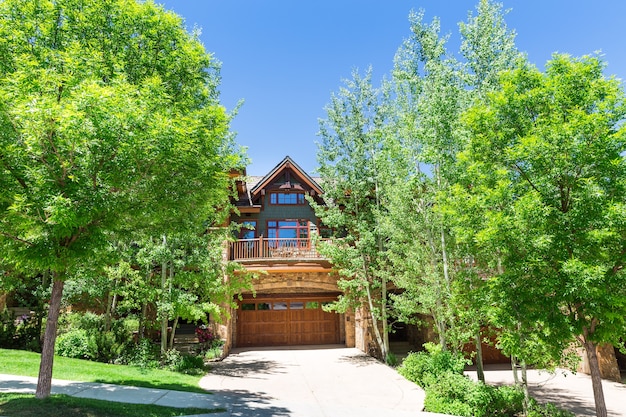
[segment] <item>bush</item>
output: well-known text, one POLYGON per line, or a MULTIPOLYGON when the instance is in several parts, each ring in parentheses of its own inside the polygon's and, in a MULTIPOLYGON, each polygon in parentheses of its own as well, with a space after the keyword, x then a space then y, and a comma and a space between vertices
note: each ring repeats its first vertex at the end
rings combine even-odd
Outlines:
POLYGON ((520 388, 509 386, 501 386, 495 389, 494 401, 491 405, 492 415, 497 416, 509 416, 518 413, 523 409, 524 393, 520 388))
POLYGON ((164 367, 171 371, 194 375, 201 375, 205 373, 204 361, 201 356, 185 355, 174 349, 170 349, 163 356, 164 367))
MULTIPOLYGON (((133 318, 113 319, 110 324, 110 330, 105 332, 106 324, 106 320, 104 315, 100 315, 89 312, 83 313, 67 313, 60 316, 59 321, 60 337, 67 334, 80 330, 86 333, 89 340, 95 347, 88 357, 83 358, 97 361, 110 363, 115 362, 124 362, 120 357, 124 356, 124 352, 128 351, 127 356, 132 356, 133 345, 132 340, 133 335, 132 333, 136 328, 137 320, 133 318)), ((62 349, 71 353, 71 348, 62 349)))
POLYGON ((462 375, 465 367, 468 362, 462 355, 443 350, 440 345, 429 343, 424 344, 426 351, 415 353, 410 353, 404 360, 398 371, 402 376, 424 388, 437 381, 439 377, 447 373, 462 375))
POLYGON ((566 410, 561 409, 554 405, 550 403, 544 404, 540 404, 535 400, 531 398, 531 402, 528 414, 528 417, 574 417, 575 414, 566 410))
POLYGON ((36 318, 29 315, 24 315, 17 317, 9 310, 5 309, 0 314, 0 348, 19 349, 40 352, 40 328, 38 327, 36 318))
POLYGON ((157 368, 160 366, 158 359, 160 355, 160 347, 147 338, 143 338, 138 341, 138 343, 130 345, 116 363, 117 362, 124 364, 146 368, 157 368))
POLYGON ((94 336, 90 335, 84 329, 75 329, 63 334, 59 335, 56 341, 55 348, 55 354, 62 356, 72 358, 94 360, 98 355, 98 347, 94 336))
POLYGON ((222 344, 216 345, 215 344, 212 346, 203 353, 205 359, 207 360, 211 360, 218 359, 222 358, 223 353, 223 349, 222 344))
POLYGON ((447 372, 439 376, 439 381, 433 381, 426 390, 426 396, 424 402, 425 410, 430 412, 470 417, 474 415, 474 411, 472 405, 468 403, 467 398, 468 391, 472 390, 473 382, 464 376, 456 373, 447 372))
POLYGON ((426 392, 425 409, 430 412, 462 416, 491 417, 512 417, 522 412, 523 393, 520 389, 508 386, 496 387, 479 382, 474 382, 465 376, 449 372, 442 375, 439 380, 429 386, 426 392))

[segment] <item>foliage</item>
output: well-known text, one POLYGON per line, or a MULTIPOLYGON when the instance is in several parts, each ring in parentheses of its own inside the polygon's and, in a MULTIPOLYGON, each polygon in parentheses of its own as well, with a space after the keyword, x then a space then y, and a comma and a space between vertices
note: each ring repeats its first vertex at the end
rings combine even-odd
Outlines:
POLYGON ((135 404, 131 407, 124 403, 118 403, 101 400, 80 398, 63 395, 54 395, 44 401, 36 399, 31 394, 0 393, 0 413, 17 417, 29 417, 35 415, 42 417, 82 417, 86 416, 95 417, 171 417, 175 416, 205 414, 218 411, 193 407, 180 408, 160 406, 152 404, 135 404))
POLYGON ((425 351, 417 352, 411 352, 403 361, 398 371, 402 376, 426 389, 444 375, 449 373, 462 375, 467 361, 463 358, 461 354, 456 354, 448 350, 443 350, 440 344, 427 343, 424 345, 425 351))
POLYGON ((159 346, 154 343, 149 338, 142 338, 128 350, 125 353, 119 360, 121 363, 142 368, 158 368, 160 365, 159 358, 160 360, 160 353, 159 346))
POLYGON ((206 373, 206 369, 204 365, 204 360, 202 356, 188 355, 181 354, 177 349, 169 349, 163 356, 162 361, 166 369, 171 371, 194 375, 203 375, 206 373))
POLYGON ((70 358, 93 360, 97 358, 97 347, 94 336, 89 334, 85 329, 76 329, 62 334, 57 337, 57 342, 55 346, 55 352, 56 354, 70 358))
POLYGON ((206 360, 210 360, 221 359, 224 355, 223 346, 223 342, 219 340, 219 343, 215 342, 207 349, 204 351, 203 355, 206 360))
POLYGON ((430 412, 471 417, 471 416, 482 417, 491 416, 495 417, 516 416, 522 411, 522 404, 524 395, 522 391, 516 388, 507 386, 495 387, 479 381, 475 382, 463 375, 448 373, 442 375, 439 379, 426 389, 425 409, 430 412))
POLYGON ((6 309, 0 313, 0 348, 21 349, 26 350, 39 351, 40 328, 37 324, 36 319, 29 315, 23 315, 16 317, 10 310, 6 309))
POLYGON ((626 104, 623 90, 618 80, 603 76, 604 62, 597 56, 573 57, 555 54, 543 73, 524 62, 515 70, 502 73, 500 80, 501 89, 468 111, 465 118, 470 134, 470 142, 461 159, 469 175, 464 184, 473 194, 497 202, 485 210, 485 219, 494 219, 483 224, 476 235, 485 248, 496 248, 501 253, 502 269, 492 284, 494 322, 505 332, 499 341, 505 352, 541 364, 547 359, 558 362, 568 344, 577 339, 585 349, 589 359, 598 416, 606 415, 595 345, 605 342, 616 344, 626 329, 626 276, 623 270, 626 259, 626 225, 624 221, 626 189, 625 129, 626 104))
POLYGON ((132 344, 133 332, 137 330, 137 323, 135 318, 129 317, 113 320, 108 325, 110 329, 106 329, 107 324, 105 315, 100 315, 90 312, 82 313, 66 313, 61 315, 59 321, 59 334, 55 353, 59 355, 74 358, 80 358, 112 363, 118 362, 126 355, 126 351, 133 348, 132 344))
POLYGON ((527 417, 574 417, 575 414, 566 410, 559 408, 553 404, 550 403, 542 404, 539 403, 533 399, 527 417))
POLYGON ((150 230, 156 237, 170 230, 186 230, 201 236, 210 226, 222 224, 229 211, 229 171, 241 166, 244 160, 229 131, 230 116, 219 102, 219 67, 194 34, 186 32, 182 19, 152 2, 125 1, 95 2, 84 0, 46 0, 34 3, 17 0, 0 1, 0 189, 0 247, 9 268, 35 274, 50 273, 53 284, 37 396, 49 396, 57 318, 65 280, 77 276, 86 264, 96 269, 111 261, 103 255, 116 236, 127 236, 133 232, 150 230))
POLYGON ((215 337, 215 336, 212 330, 209 326, 203 325, 201 325, 197 327, 196 326, 195 333, 197 336, 200 343, 205 344, 210 344, 214 341, 215 337))
POLYGON ((385 359, 385 363, 390 366, 393 367, 397 367, 399 363, 399 359, 398 358, 394 353, 390 352, 388 352, 386 357, 385 359))
POLYGON ((317 159, 320 165, 318 169, 324 184, 325 205, 319 205, 309 198, 311 205, 324 224, 335 231, 333 240, 317 245, 320 253, 330 259, 339 277, 338 285, 343 292, 334 308, 341 311, 366 305, 371 318, 375 341, 383 359, 388 351, 387 308, 387 277, 384 271, 383 237, 380 222, 384 210, 381 185, 390 171, 386 166, 387 155, 385 143, 390 136, 384 126, 386 112, 378 91, 371 85, 371 69, 363 77, 354 70, 352 79, 345 81, 345 87, 331 97, 331 102, 326 106, 327 118, 320 121, 320 135, 322 139, 318 146, 317 159))

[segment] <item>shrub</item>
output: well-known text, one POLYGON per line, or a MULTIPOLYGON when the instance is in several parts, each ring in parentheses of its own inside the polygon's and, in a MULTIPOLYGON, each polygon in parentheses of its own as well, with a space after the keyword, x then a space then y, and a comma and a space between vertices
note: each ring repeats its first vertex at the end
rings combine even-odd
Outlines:
MULTIPOLYGON (((110 330, 105 332, 105 316, 89 312, 83 313, 67 313, 60 316, 59 321, 60 337, 67 334, 80 330, 86 333, 89 340, 96 346, 87 359, 104 362, 124 362, 123 356, 125 351, 128 351, 127 357, 132 356, 132 332, 136 327, 137 320, 133 318, 113 319, 110 324, 110 330)), ((72 351, 68 348, 63 351, 72 351)))
POLYGON ((500 386, 495 389, 493 402, 490 406, 492 411, 491 415, 496 416, 511 416, 516 414, 523 410, 524 393, 520 388, 509 386, 500 386))
POLYGON ((124 364, 136 366, 144 368, 159 368, 159 363, 158 359, 160 354, 160 347, 147 338, 142 338, 135 344, 130 345, 125 351, 124 353, 117 362, 124 364))
POLYGON ((404 360, 398 371, 402 376, 424 388, 437 381, 439 377, 447 373, 452 373, 462 375, 466 364, 469 363, 459 354, 455 354, 449 351, 444 351, 440 345, 429 343, 424 344, 426 351, 415 353, 410 353, 404 360))
POLYGON ((447 372, 440 375, 440 379, 429 384, 426 390, 426 396, 424 402, 425 410, 430 412, 470 417, 474 415, 474 411, 472 405, 467 402, 468 392, 473 389, 473 382, 464 376, 457 373, 447 372))
POLYGON ((0 348, 19 349, 40 352, 40 328, 37 324, 36 318, 29 315, 24 315, 17 317, 10 310, 6 309, 0 313, 0 348))
POLYGON ((204 358, 207 360, 212 360, 221 358, 223 354, 223 349, 221 345, 219 346, 213 346, 208 349, 204 352, 204 358))
POLYGON ((392 367, 397 367, 399 361, 397 357, 394 353, 390 352, 388 352, 386 356, 386 364, 392 367))
POLYGON ((195 375, 201 375, 205 373, 204 365, 204 361, 201 356, 185 355, 174 349, 170 349, 163 356, 163 363, 166 368, 171 371, 195 375))
POLYGON ((95 337, 91 336, 83 329, 75 329, 58 336, 55 346, 55 353, 61 356, 72 358, 85 359, 95 359, 98 354, 98 350, 95 337))
POLYGON ((535 399, 531 399, 531 402, 528 414, 528 417, 573 417, 576 415, 569 411, 561 409, 551 403, 543 404, 538 403, 535 399))
POLYGON ((523 392, 518 388, 506 386, 496 387, 479 382, 475 382, 464 376, 449 372, 442 375, 439 380, 430 385, 426 391, 425 409, 430 412, 463 416, 488 417, 511 417, 519 414, 522 410, 523 392))

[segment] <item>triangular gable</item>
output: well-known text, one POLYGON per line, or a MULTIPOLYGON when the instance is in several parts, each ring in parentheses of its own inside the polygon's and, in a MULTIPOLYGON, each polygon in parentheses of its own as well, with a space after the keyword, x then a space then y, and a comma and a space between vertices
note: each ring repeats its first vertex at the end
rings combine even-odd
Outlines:
POLYGON ((253 187, 250 191, 253 200, 262 190, 275 182, 277 178, 281 176, 287 169, 293 170, 307 186, 314 190, 316 194, 320 195, 324 192, 317 182, 312 178, 297 164, 288 156, 287 156, 276 166, 253 187))

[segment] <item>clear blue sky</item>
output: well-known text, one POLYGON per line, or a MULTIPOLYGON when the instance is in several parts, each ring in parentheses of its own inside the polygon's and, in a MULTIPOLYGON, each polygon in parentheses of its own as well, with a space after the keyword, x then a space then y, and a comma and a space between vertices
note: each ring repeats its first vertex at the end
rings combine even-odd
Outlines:
MULTIPOLYGON (((395 52, 410 32, 408 17, 410 10, 425 9, 427 22, 437 15, 441 20, 442 32, 451 34, 449 49, 456 54, 459 45, 458 22, 467 20, 468 11, 475 12, 477 0, 155 0, 184 18, 188 27, 199 26, 202 30, 202 40, 206 49, 222 62, 221 102, 231 111, 240 99, 245 102, 232 124, 239 144, 247 147, 252 163, 248 168, 248 175, 264 175, 288 154, 304 169, 312 174, 316 166, 318 119, 325 118, 324 107, 354 69, 364 72, 371 64, 376 85, 391 70, 395 52)), ((502 0, 505 9, 511 9, 505 17, 508 27, 517 31, 517 48, 526 52, 531 62, 542 68, 554 51, 579 56, 600 51, 608 64, 607 73, 626 80, 626 0, 502 0)))

